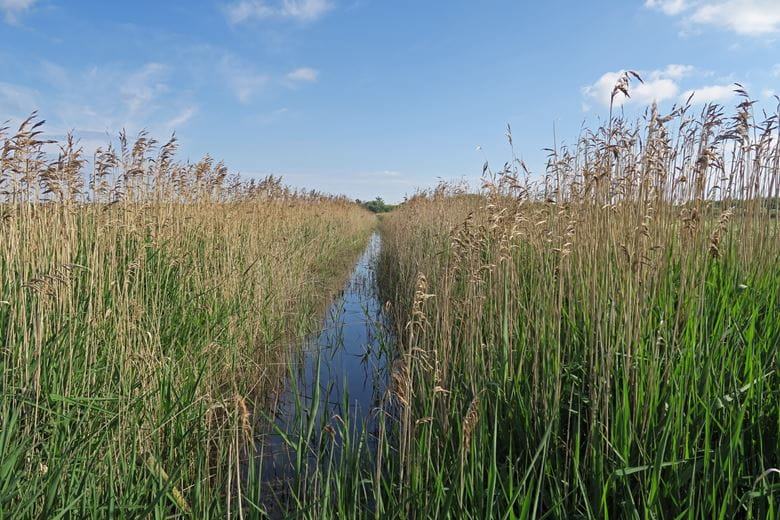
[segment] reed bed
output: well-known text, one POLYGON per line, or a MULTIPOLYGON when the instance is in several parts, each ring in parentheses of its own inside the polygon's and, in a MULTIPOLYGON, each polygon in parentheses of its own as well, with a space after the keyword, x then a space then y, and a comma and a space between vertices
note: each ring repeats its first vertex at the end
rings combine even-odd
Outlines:
MULTIPOLYGON (((780 141, 777 114, 755 118, 752 102, 742 90, 740 103, 730 115, 717 104, 697 110, 686 104, 662 115, 654 105, 635 121, 613 113, 602 127, 584 131, 573 146, 552 148, 544 176, 533 176, 515 155, 498 171, 484 164, 484 186, 477 192, 447 184, 418 194, 381 219, 383 246, 379 261, 380 288, 395 317, 398 339, 386 394, 376 411, 383 420, 335 464, 323 459, 321 480, 332 484, 297 501, 308 506, 300 515, 312 518, 777 518, 780 499, 780 218, 780 141)), ((615 88, 629 90, 628 75, 615 88)))
POLYGON ((42 138, 42 121, 32 116, 16 132, 0 131, 0 408, 0 516, 12 518, 58 517, 219 518, 259 515, 258 496, 245 496, 246 481, 251 475, 256 410, 265 408, 268 396, 286 372, 285 363, 291 347, 318 322, 327 299, 348 272, 374 224, 374 216, 347 199, 288 189, 276 178, 244 182, 208 157, 194 164, 176 162, 176 139, 159 144, 144 133, 131 141, 125 135, 87 159, 72 137, 59 144, 42 138))
POLYGON ((776 518, 780 513, 780 252, 780 144, 777 115, 754 117, 753 105, 742 90, 740 103, 730 116, 723 107, 708 104, 700 112, 685 104, 664 115, 653 105, 635 122, 616 115, 598 129, 584 131, 574 146, 551 149, 545 176, 534 179, 515 156, 497 172, 484 164, 485 187, 476 195, 448 185, 420 194, 383 219, 384 247, 380 264, 386 296, 394 303, 401 342, 393 376, 392 399, 397 411, 377 457, 382 463, 372 479, 374 502, 364 515, 429 518, 776 518))

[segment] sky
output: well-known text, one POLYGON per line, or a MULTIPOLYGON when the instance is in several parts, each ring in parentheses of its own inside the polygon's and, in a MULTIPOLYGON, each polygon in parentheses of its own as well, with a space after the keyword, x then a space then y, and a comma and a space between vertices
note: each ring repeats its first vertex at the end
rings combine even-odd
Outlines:
POLYGON ((392 203, 443 180, 478 181, 485 159, 500 166, 512 156, 505 134, 511 124, 515 153, 538 175, 543 173, 547 146, 575 141, 582 124, 596 124, 607 117, 611 89, 622 70, 637 70, 646 83, 632 86, 631 98, 618 100, 625 112, 638 111, 656 100, 663 109, 685 100, 693 92, 693 103, 717 102, 734 106, 734 82, 740 82, 760 105, 775 110, 774 94, 780 92, 780 0, 551 0, 545 1, 471 0, 230 0, 105 2, 69 0, 0 0, 0 120, 15 123, 37 109, 51 138, 59 138, 73 130, 87 153, 105 144, 123 128, 131 135, 145 129, 162 141, 176 131, 182 160, 196 160, 208 153, 245 178, 279 175, 290 185, 363 199, 379 196, 392 203))

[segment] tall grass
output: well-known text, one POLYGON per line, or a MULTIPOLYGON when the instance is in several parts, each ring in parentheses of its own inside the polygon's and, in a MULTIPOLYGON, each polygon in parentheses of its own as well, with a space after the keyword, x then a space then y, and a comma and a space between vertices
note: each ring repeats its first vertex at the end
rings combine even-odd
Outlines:
POLYGON ((321 465, 334 489, 306 497, 307 517, 448 518, 776 518, 780 504, 780 310, 780 143, 777 114, 755 121, 750 100, 744 96, 731 117, 719 106, 707 105, 698 114, 688 104, 661 115, 654 105, 634 123, 616 115, 598 129, 584 131, 573 147, 551 149, 545 176, 535 180, 515 156, 498 172, 485 165, 485 185, 479 193, 444 185, 416 196, 382 219, 381 287, 395 312, 399 341, 386 397, 377 412, 384 417, 375 442, 355 447, 343 466, 321 465))
POLYGON ((223 517, 260 514, 257 495, 244 496, 247 461, 252 452, 255 409, 265 407, 267 394, 285 373, 284 361, 301 336, 313 327, 330 293, 337 287, 363 246, 375 219, 367 211, 343 199, 287 189, 275 178, 245 183, 207 157, 195 164, 175 162, 176 140, 160 145, 143 133, 132 143, 122 134, 115 149, 109 145, 87 160, 73 138, 58 144, 41 139, 41 123, 32 117, 13 134, 0 130, 0 418, 0 516, 11 518, 58 517, 223 517))
MULTIPOLYGON (((780 218, 780 139, 777 115, 756 117, 745 92, 732 115, 715 104, 696 112, 689 104, 662 115, 654 105, 636 123, 612 114, 602 127, 584 131, 573 147, 551 148, 545 176, 536 180, 515 156, 498 172, 485 163, 485 186, 477 193, 447 185, 418 195, 381 219, 380 287, 395 317, 397 343, 374 430, 354 434, 353 417, 325 418, 315 407, 297 406, 296 432, 280 432, 298 462, 286 496, 273 498, 293 516, 315 518, 775 518, 780 490, 780 218)), ((229 181, 223 168, 207 159, 193 166, 172 163, 173 143, 156 148, 146 137, 97 154, 83 186, 85 164, 68 141, 57 160, 46 159, 32 123, 4 141, 1 176, 4 197, 0 318, 3 378, 0 443, 0 509, 10 515, 260 517, 268 514, 266 490, 252 457, 252 407, 262 406, 263 391, 282 375, 286 340, 308 329, 326 291, 359 249, 373 220, 347 201, 287 191, 274 178, 250 185, 229 181)), ((615 92, 628 91, 630 76, 623 77, 615 92)), ((319 403, 317 380, 311 402, 319 403)))
POLYGON ((719 105, 707 105, 698 115, 687 105, 662 116, 654 105, 635 125, 618 116, 597 130, 585 131, 574 147, 551 150, 545 177, 535 183, 517 158, 495 173, 485 164, 486 184, 479 197, 443 187, 416 197, 383 220, 385 285, 405 326, 395 374, 394 394, 401 410, 380 477, 375 480, 381 515, 471 518, 774 518, 780 515, 780 241, 778 211, 780 148, 777 114, 755 122, 750 101, 745 97, 730 118, 719 105))

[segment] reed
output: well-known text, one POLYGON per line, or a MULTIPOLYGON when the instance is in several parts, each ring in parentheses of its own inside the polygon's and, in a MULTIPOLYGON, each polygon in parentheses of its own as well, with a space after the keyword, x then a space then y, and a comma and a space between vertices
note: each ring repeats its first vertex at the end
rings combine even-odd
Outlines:
MULTIPOLYGON (((347 465, 321 465, 336 491, 299 497, 306 517, 443 518, 770 518, 778 517, 780 432, 780 289, 780 140, 777 114, 756 119, 746 92, 743 96, 732 116, 722 106, 706 105, 699 113, 687 104, 662 115, 654 105, 634 122, 615 114, 600 128, 584 131, 573 147, 551 149, 545 175, 535 178, 514 155, 498 172, 484 164, 484 186, 477 192, 446 184, 418 194, 381 219, 380 286, 395 315, 397 343, 385 398, 376 411, 383 417, 375 442, 355 447, 347 465)), ((632 77, 626 76, 618 86, 628 91, 632 77)))
POLYGON ((586 130, 572 148, 551 149, 545 176, 535 180, 515 156, 498 172, 485 165, 485 186, 476 196, 448 186, 420 194, 383 219, 384 246, 382 264, 385 291, 404 327, 399 353, 404 395, 396 397, 401 410, 384 450, 384 466, 373 482, 380 507, 375 516, 486 518, 776 518, 780 494, 780 357, 780 219, 780 144, 777 114, 755 120, 746 92, 741 101, 731 117, 720 106, 706 105, 698 114, 687 104, 662 115, 654 105, 635 123, 617 115, 601 128, 586 130))
POLYGON ((42 121, 32 116, 16 132, 0 131, 0 416, 0 515, 12 518, 58 517, 239 517, 252 511, 244 494, 248 458, 254 450, 255 412, 266 409, 268 395, 285 375, 287 355, 319 320, 322 308, 363 247, 375 217, 347 199, 288 189, 276 178, 244 182, 208 157, 194 164, 175 161, 176 139, 160 144, 142 132, 133 142, 125 135, 87 159, 73 138, 57 144, 41 138, 42 121))
MULTIPOLYGON (((780 432, 780 115, 758 116, 742 88, 733 113, 718 105, 680 106, 663 115, 655 105, 634 121, 612 110, 603 126, 584 130, 573 146, 552 148, 544 175, 535 177, 515 155, 498 171, 485 164, 482 189, 447 184, 419 193, 379 220, 383 243, 378 266, 379 286, 395 324, 395 345, 380 344, 393 361, 377 376, 386 391, 376 407, 376 427, 361 430, 350 415, 347 392, 338 418, 317 409, 326 381, 313 381, 313 396, 296 396, 292 431, 275 430, 290 451, 294 475, 269 507, 268 486, 254 463, 254 412, 284 372, 288 341, 312 327, 328 291, 344 274, 375 221, 362 208, 343 199, 286 190, 275 177, 247 185, 207 158, 194 165, 174 163, 175 142, 159 146, 144 135, 83 161, 73 140, 66 140, 56 161, 45 154, 33 121, 3 141, 0 176, 2 194, 0 316, 3 380, 0 440, 0 510, 11 515, 265 517, 274 514, 308 518, 770 518, 778 517, 780 432)), ((626 94, 638 76, 629 72, 614 88, 626 94)))

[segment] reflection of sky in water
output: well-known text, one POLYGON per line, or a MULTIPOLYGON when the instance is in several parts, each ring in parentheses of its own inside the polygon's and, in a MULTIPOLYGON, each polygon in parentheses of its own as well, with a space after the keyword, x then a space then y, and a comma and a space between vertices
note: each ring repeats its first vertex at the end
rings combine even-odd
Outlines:
MULTIPOLYGON (((388 336, 381 304, 379 300, 375 272, 381 242, 378 233, 374 233, 370 238, 366 249, 361 256, 343 290, 329 307, 320 333, 307 339, 299 359, 294 359, 293 379, 280 397, 277 409, 277 424, 285 431, 294 435, 299 425, 295 402, 295 393, 299 396, 302 406, 307 413, 311 410, 318 370, 320 391, 318 408, 314 426, 315 438, 311 441, 316 444, 324 421, 336 427, 334 416, 349 416, 353 435, 358 435, 364 431, 371 437, 376 422, 374 412, 386 387, 385 358, 380 349, 381 339, 388 336), (343 410, 345 397, 349 408, 348 414, 343 410)), ((286 473, 280 466, 289 466, 289 457, 280 438, 275 435, 265 435, 262 441, 264 454, 263 474, 268 478, 286 473)))
POLYGON ((311 396, 311 385, 315 382, 319 356, 320 380, 323 394, 330 388, 328 399, 330 408, 342 406, 344 391, 348 393, 351 418, 361 421, 374 405, 373 399, 376 388, 375 375, 379 368, 377 354, 376 326, 381 317, 381 306, 376 293, 375 267, 379 244, 378 235, 373 235, 367 249, 360 259, 347 284, 345 291, 329 308, 325 324, 319 336, 310 340, 307 350, 305 376, 307 396, 311 396))

